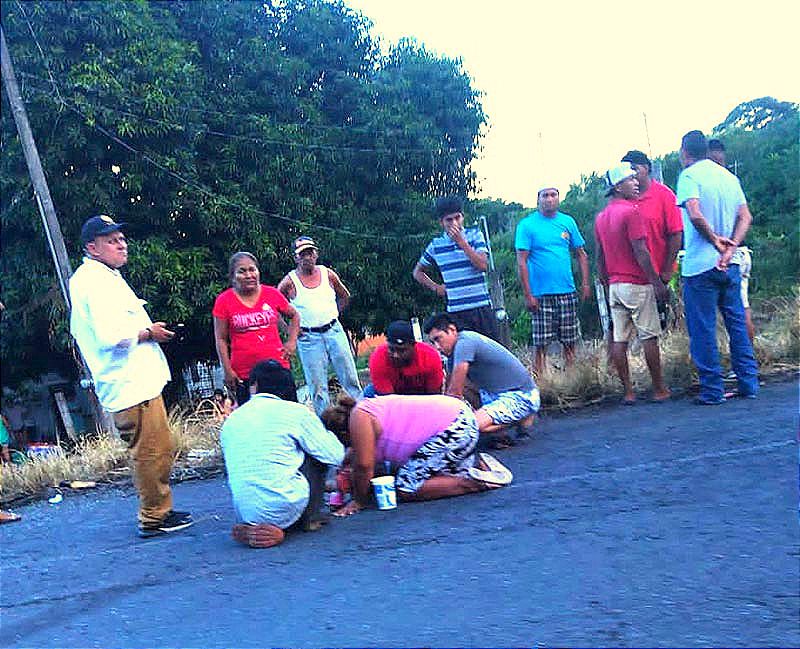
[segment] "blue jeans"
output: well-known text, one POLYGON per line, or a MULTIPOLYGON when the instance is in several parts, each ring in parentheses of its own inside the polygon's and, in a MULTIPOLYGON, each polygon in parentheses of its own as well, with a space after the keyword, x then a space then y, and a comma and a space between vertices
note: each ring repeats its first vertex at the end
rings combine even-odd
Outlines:
POLYGON ((758 391, 758 367, 747 332, 740 290, 740 275, 738 265, 729 265, 727 272, 713 268, 698 275, 683 278, 683 289, 685 316, 690 340, 690 353, 698 371, 700 386, 700 400, 715 402, 721 400, 724 394, 722 374, 719 358, 716 333, 716 320, 717 308, 721 312, 730 340, 731 366, 737 377, 740 394, 745 395, 755 395, 758 391))
POLYGON ((306 382, 317 416, 331 403, 328 388, 328 366, 332 365, 342 387, 352 398, 359 399, 362 393, 350 345, 341 324, 337 321, 330 329, 322 333, 310 332, 301 332, 297 344, 297 349, 302 365, 306 382))

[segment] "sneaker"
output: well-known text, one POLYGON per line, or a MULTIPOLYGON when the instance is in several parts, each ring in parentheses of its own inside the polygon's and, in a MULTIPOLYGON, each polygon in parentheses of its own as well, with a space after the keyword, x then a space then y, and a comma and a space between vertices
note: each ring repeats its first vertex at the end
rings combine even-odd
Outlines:
POLYGON ((140 537, 145 538, 178 531, 185 529, 194 524, 191 514, 188 512, 172 511, 169 512, 162 521, 155 523, 139 523, 138 533, 140 537))
POLYGON ((694 405, 707 406, 719 405, 726 402, 726 398, 724 396, 716 400, 708 400, 698 397, 693 400, 694 405))
POLYGON ((731 369, 728 373, 723 376, 723 380, 726 381, 736 381, 737 377, 736 373, 732 370, 731 369))

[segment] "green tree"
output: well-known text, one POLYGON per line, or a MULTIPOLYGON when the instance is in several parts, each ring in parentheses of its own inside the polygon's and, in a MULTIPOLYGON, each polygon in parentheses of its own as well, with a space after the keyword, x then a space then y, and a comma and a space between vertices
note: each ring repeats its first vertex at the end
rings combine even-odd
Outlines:
MULTIPOLYGON (((188 344, 168 351, 176 366, 188 358, 214 357, 210 311, 214 296, 225 287, 227 258, 234 250, 249 249, 260 258, 263 281, 275 284, 293 265, 289 244, 300 233, 312 234, 321 244, 323 261, 337 269, 356 296, 343 321, 358 336, 391 320, 432 308, 435 302, 412 281, 410 271, 427 240, 438 228, 429 208, 436 193, 469 193, 475 184, 470 167, 485 119, 476 93, 458 61, 435 57, 412 42, 401 43, 384 58, 369 33, 370 22, 338 1, 235 2, 126 2, 116 0, 100 3, 66 2, 2 3, 2 20, 73 263, 81 261, 76 239, 83 219, 102 211, 130 224, 130 280, 157 318, 187 323, 188 344)), ((0 278, 9 315, 1 326, 4 384, 66 362, 66 315, 57 302, 52 272, 12 120, 3 104, 0 213, 4 237, 0 278), (11 326, 24 317, 27 327, 11 326)))

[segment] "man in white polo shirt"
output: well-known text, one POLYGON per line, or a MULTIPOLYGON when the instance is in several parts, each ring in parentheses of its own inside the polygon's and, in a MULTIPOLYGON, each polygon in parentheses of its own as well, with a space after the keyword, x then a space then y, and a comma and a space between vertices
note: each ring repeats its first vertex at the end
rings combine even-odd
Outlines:
POLYGON ((172 498, 169 482, 174 453, 171 433, 161 393, 171 374, 159 343, 168 342, 174 335, 163 322, 153 322, 143 307, 145 303, 136 296, 118 270, 128 262, 128 248, 121 224, 116 223, 109 216, 101 215, 89 218, 82 227, 81 239, 85 254, 82 264, 71 277, 69 284, 72 307, 70 329, 90 370, 98 398, 102 406, 112 413, 121 438, 129 444, 134 466, 134 477, 139 496, 139 536, 149 537, 184 529, 193 523, 190 513, 172 510, 172 498))

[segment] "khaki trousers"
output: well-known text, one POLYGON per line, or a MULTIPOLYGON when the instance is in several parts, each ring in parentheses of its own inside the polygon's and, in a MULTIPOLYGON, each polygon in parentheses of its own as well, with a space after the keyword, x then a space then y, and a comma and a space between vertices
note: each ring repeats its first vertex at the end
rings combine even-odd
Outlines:
POLYGON ((174 446, 162 395, 113 414, 115 424, 123 441, 128 443, 133 462, 134 480, 139 496, 139 511, 138 518, 141 523, 153 523, 162 521, 168 512, 172 510, 172 496, 169 484, 169 480, 174 457, 174 446))

